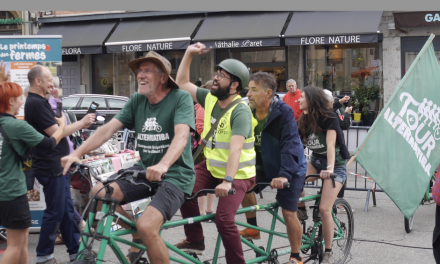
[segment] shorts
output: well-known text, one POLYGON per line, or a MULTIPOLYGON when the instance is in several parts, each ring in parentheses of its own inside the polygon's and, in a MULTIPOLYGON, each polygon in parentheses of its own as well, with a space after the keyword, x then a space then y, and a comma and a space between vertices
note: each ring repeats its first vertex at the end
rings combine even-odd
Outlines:
POLYGON ((26 194, 18 197, 13 200, 9 201, 0 201, 0 225, 8 229, 26 229, 32 226, 28 198, 26 194))
MULTIPOLYGON (((298 204, 300 197, 304 184, 304 177, 296 177, 291 179, 290 184, 290 188, 286 189, 277 189, 277 193, 276 198, 279 204, 282 209, 294 212, 298 211, 298 204)), ((266 177, 264 171, 256 170, 256 183, 260 183, 264 182, 269 183, 273 180, 266 177)), ((256 189, 254 193, 258 193, 268 186, 264 186, 256 189)))
MULTIPOLYGON (((182 190, 178 189, 174 184, 167 182, 163 181, 161 185, 154 183, 149 182, 145 177, 141 177, 137 182, 142 182, 147 184, 151 186, 151 192, 147 187, 143 185, 133 185, 128 181, 121 179, 116 180, 115 183, 119 185, 125 197, 125 201, 121 204, 125 204, 153 196, 154 197, 148 206, 152 206, 162 213, 164 218, 164 222, 170 220, 180 208, 185 201, 185 195, 182 190)), ((126 169, 127 170, 143 170, 143 168, 136 166, 126 169)), ((120 170, 119 173, 124 170, 120 170)))
MULTIPOLYGON (((312 165, 317 171, 320 174, 321 170, 326 170, 327 168, 327 160, 326 158, 316 157, 318 156, 312 154, 310 160, 310 162, 312 165)), ((335 174, 336 172, 337 176, 334 180, 342 183, 340 184, 344 184, 347 178, 347 171, 345 163, 344 165, 338 166, 334 168, 334 172, 335 174)))

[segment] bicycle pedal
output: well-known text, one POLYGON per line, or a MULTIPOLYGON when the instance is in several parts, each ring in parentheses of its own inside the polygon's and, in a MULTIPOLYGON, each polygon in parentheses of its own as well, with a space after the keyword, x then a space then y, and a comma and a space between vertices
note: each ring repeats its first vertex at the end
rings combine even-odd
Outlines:
POLYGON ((148 260, 146 258, 142 258, 136 263, 139 264, 149 264, 148 260))
POLYGON ((198 260, 200 260, 198 257, 197 253, 193 252, 185 252, 194 258, 198 260))

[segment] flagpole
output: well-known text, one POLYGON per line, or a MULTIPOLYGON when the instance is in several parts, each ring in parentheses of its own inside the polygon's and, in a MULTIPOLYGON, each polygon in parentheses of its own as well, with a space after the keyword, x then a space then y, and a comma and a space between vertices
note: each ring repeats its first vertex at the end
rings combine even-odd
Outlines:
MULTIPOLYGON (((423 52, 417 56, 415 60, 408 71, 404 76, 404 77, 398 85, 390 100, 387 103, 381 112, 383 112, 392 102, 396 97, 397 94, 402 87, 417 64, 420 60, 435 37, 436 36, 432 33, 430 37, 428 40, 425 44, 423 48, 423 52)), ((376 120, 370 130, 368 131, 367 136, 363 141, 362 146, 358 147, 356 152, 347 163, 346 167, 349 168, 349 167, 355 159, 366 142, 371 134, 372 130, 376 127, 377 120, 376 120)))

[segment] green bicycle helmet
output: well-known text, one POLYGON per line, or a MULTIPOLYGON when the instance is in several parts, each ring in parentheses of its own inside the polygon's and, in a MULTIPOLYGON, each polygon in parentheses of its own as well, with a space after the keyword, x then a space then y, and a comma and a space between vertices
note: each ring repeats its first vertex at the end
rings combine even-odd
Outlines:
POLYGON ((250 76, 249 71, 245 64, 235 59, 226 59, 221 62, 218 66, 218 67, 235 76, 240 80, 240 87, 236 90, 238 91, 243 90, 246 86, 247 88, 250 78, 250 76))

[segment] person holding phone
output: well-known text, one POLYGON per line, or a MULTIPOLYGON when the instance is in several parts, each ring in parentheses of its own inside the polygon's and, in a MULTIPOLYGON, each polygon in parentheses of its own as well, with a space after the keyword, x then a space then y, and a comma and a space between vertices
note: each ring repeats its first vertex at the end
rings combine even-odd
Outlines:
MULTIPOLYGON (((49 95, 45 95, 51 107, 55 114, 55 116, 56 116, 60 115, 56 112, 62 113, 62 100, 57 98, 59 98, 59 90, 60 92, 59 86, 60 80, 58 77, 54 77, 53 80, 54 87, 51 90, 49 95)), ((86 222, 81 218, 81 215, 76 211, 78 210, 74 209, 74 213, 73 215, 75 222, 78 226, 81 232, 84 230, 86 222)), ((72 153, 74 150, 73 146, 74 146, 73 142, 71 141, 69 136, 67 136, 66 139, 68 143, 69 147, 69 153, 72 153)), ((55 241, 55 245, 62 244, 64 244, 64 241, 60 232, 55 241)), ((66 127, 69 123, 66 117, 66 123, 65 121, 66 127)), ((29 90, 26 95, 26 88, 25 92, 25 96, 27 97, 29 90)))
MULTIPOLYGON (((38 245, 36 249, 37 254, 36 263, 41 264, 57 263, 53 255, 56 236, 52 235, 60 231, 62 235, 68 251, 70 259, 74 259, 79 247, 80 232, 78 226, 73 219, 74 211, 73 202, 70 194, 69 175, 59 176, 63 170, 61 166, 61 157, 65 156, 69 154, 69 146, 66 137, 79 130, 84 128, 88 128, 95 120, 95 114, 88 114, 82 120, 66 126, 60 142, 54 150, 49 151, 45 149, 37 147, 32 149, 33 162, 32 167, 33 172, 40 184, 44 186, 43 190, 45 195, 46 207, 43 217, 38 245)), ((50 136, 57 130, 59 126, 55 121, 55 115, 49 103, 45 97, 49 94, 54 85, 51 71, 48 68, 41 65, 36 65, 29 70, 28 75, 30 86, 29 94, 25 104, 25 120, 40 133, 46 136, 50 136)))
MULTIPOLYGON (((18 84, 9 82, 3 82, 4 78, 0 78, 0 125, 3 130, 0 134, 0 186, 2 186, 0 192, 0 225, 5 226, 8 236, 7 247, 1 259, 0 264, 18 264, 29 263, 28 242, 29 227, 32 227, 29 205, 27 195, 26 178, 22 169, 22 162, 18 158, 14 151, 23 156, 28 148, 34 148, 45 149, 49 151, 53 151, 62 138, 65 127, 65 120, 64 116, 54 119, 58 126, 54 133, 50 137, 46 137, 37 131, 26 122, 16 119, 14 116, 19 114, 19 110, 23 103, 23 90, 18 84), (15 151, 10 148, 8 141, 10 141, 15 151)), ((0 75, 5 76, 1 72, 0 75)))

